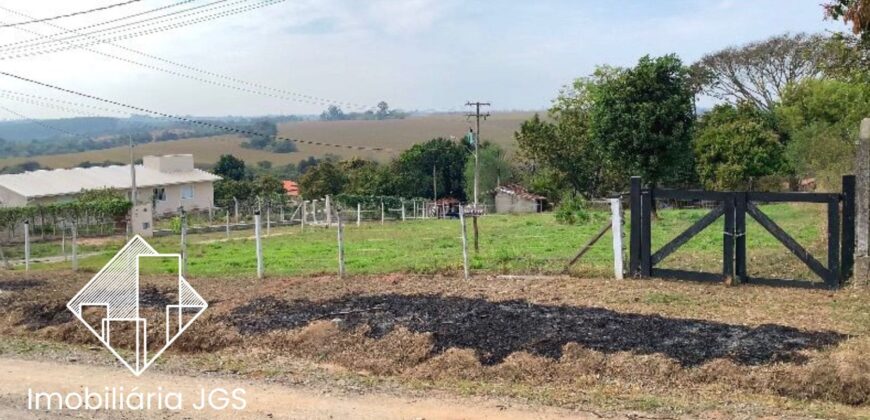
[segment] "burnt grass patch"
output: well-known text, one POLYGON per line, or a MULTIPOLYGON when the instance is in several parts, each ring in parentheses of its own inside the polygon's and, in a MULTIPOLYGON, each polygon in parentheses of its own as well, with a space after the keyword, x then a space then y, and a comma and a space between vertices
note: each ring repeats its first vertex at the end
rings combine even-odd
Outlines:
POLYGON ((742 365, 761 365, 777 362, 802 363, 806 360, 799 352, 806 350, 817 350, 840 343, 849 336, 831 331, 808 331, 786 326, 767 324, 754 327, 702 320, 671 318, 654 315, 623 313, 601 308, 535 304, 522 300, 491 302, 484 299, 430 295, 381 294, 370 296, 350 296, 324 301, 296 300, 288 301, 269 297, 259 298, 236 308, 223 317, 222 321, 234 326, 243 336, 300 328, 318 320, 333 320, 344 328, 367 327, 369 337, 381 338, 399 326, 416 333, 431 333, 434 343, 432 355, 440 354, 451 348, 465 348, 474 350, 483 365, 499 364, 510 354, 521 351, 554 359, 561 358, 563 346, 572 342, 603 353, 630 352, 637 354, 661 354, 672 359, 684 367, 697 366, 715 359, 726 359, 742 365))
POLYGON ((14 292, 21 291, 41 286, 46 284, 46 281, 36 280, 4 280, 0 279, 0 291, 7 292, 14 292))

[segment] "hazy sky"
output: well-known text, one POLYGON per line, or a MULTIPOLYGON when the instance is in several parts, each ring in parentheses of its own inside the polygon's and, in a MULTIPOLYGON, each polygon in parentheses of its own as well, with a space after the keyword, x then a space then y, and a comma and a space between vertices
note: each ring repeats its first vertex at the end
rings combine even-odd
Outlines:
MULTIPOLYGON (((490 101, 497 110, 546 108, 561 86, 592 71, 597 64, 630 65, 645 54, 677 53, 688 64, 707 52, 784 32, 842 30, 842 24, 823 20, 821 0, 629 0, 620 2, 573 0, 504 1, 444 0, 286 0, 252 11, 133 39, 119 40, 117 44, 163 58, 278 89, 342 101, 372 105, 381 100, 401 109, 459 110, 469 98, 490 101)), ((244 115, 318 113, 325 107, 260 96, 185 79, 108 58, 80 49, 16 58, 10 56, 35 50, 11 50, 0 48, 1 70, 101 96, 176 114, 215 115, 244 115)), ((122 0, 50 1, 0 0, 0 6, 41 18, 116 3, 122 0)), ((69 28, 79 28, 181 1, 146 0, 112 10, 51 22, 69 28)), ((100 106, 104 105, 0 77, 0 88, 100 106)), ((104 44, 90 47, 111 54, 215 81, 221 81, 104 44)), ((32 117, 77 116, 69 112, 16 102, 0 97, 0 104, 32 117)), ((35 36, 13 28, 0 28, 0 44, 8 44, 35 36)), ((42 23, 20 27, 46 35, 60 30, 42 23)), ((261 4, 263 0, 232 0, 220 3, 230 8, 261 4)), ((6 23, 29 20, 0 9, 0 20, 6 23)), ((197 0, 158 13, 166 13, 206 4, 208 0, 197 0)), ((0 118, 14 118, 0 109, 0 118)))

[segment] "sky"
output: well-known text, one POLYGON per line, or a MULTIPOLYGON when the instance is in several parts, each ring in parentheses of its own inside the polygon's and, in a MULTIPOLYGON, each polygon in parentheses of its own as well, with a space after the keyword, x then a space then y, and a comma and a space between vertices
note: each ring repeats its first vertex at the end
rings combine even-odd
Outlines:
MULTIPOLYGON (((183 1, 145 0, 103 11, 42 23, 0 28, 0 70, 97 96, 171 114, 205 116, 299 114, 317 114, 327 107, 327 102, 305 103, 293 99, 305 95, 343 103, 346 111, 363 109, 384 100, 392 107, 407 110, 460 111, 467 100, 491 101, 493 111, 546 109, 563 85, 592 72, 597 65, 631 66, 640 56, 676 53, 687 65, 709 52, 787 32, 818 32, 845 29, 840 22, 824 21, 821 0, 626 0, 617 2, 577 0, 282 0, 229 0, 210 7, 224 7, 211 13, 206 6, 193 16, 127 31, 115 30, 64 41, 24 49, 9 44, 39 36, 64 32, 48 23, 72 30, 183 1), (105 38, 121 38, 87 48, 162 69, 243 89, 231 89, 108 58, 69 43, 94 43, 105 38), (154 29, 243 7, 253 10, 162 31, 154 29), (265 96, 242 90, 268 92, 284 98, 265 96), (179 67, 151 57, 186 65, 179 67), (209 73, 193 72, 190 66, 209 73), (234 80, 213 77, 216 73, 234 80)), ((31 118, 58 118, 88 115, 126 115, 131 111, 0 76, 0 105, 31 118), (2 89, 77 103, 50 107, 8 99, 2 89)), ((30 20, 11 11, 42 18, 118 3, 124 0, 77 1, 61 0, 0 0, 0 21, 6 24, 30 20)), ((82 30, 89 32, 207 4, 212 0, 194 0, 154 13, 82 30)), ((21 118, 0 109, 0 120, 21 118)), ((700 106, 712 106, 712 98, 701 98, 700 106)), ((70 31, 58 37, 74 36, 70 31)))

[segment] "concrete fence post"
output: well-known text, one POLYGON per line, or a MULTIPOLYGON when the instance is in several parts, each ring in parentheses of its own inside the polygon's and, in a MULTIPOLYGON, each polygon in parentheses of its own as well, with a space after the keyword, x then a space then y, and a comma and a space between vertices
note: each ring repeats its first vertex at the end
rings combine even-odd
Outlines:
POLYGON ((25 271, 30 271, 30 221, 25 219, 24 224, 24 253, 25 271))
POLYGON ((262 251, 261 228, 260 212, 256 210, 254 214, 255 234, 255 240, 256 262, 257 278, 262 279, 264 275, 263 256, 262 251))
POLYGON ((856 205, 855 236, 856 240, 854 274, 854 284, 865 286, 870 285, 870 118, 865 118, 861 125, 855 168, 856 180, 855 199, 856 205))
POLYGON ((459 212, 461 231, 461 238, 463 257, 463 261, 464 279, 468 280, 469 276, 468 255, 468 244, 465 213, 463 205, 459 207, 459 212))
POLYGON ((623 265, 622 224, 622 207, 620 198, 615 198, 610 200, 612 214, 611 219, 611 227, 614 262, 614 274, 616 279, 623 279, 623 274, 624 270, 623 265))
POLYGON ((359 203, 357 204, 356 219, 356 224, 358 228, 361 224, 361 203, 359 203))
POLYGON ((344 237, 343 233, 344 229, 342 219, 340 212, 340 208, 336 207, 337 219, 337 231, 338 253, 338 261, 339 267, 338 275, 341 280, 344 276, 345 272, 345 264, 344 241, 344 237))
POLYGON ((182 266, 181 268, 182 272, 182 276, 187 275, 187 262, 188 258, 187 247, 187 227, 186 214, 184 209, 180 207, 180 234, 181 250, 182 266))
POLYGON ((71 227, 71 251, 72 267, 73 271, 78 271, 77 233, 77 227, 74 222, 71 227))
POLYGON ((226 237, 226 239, 230 238, 230 213, 228 208, 226 211, 225 221, 226 237))

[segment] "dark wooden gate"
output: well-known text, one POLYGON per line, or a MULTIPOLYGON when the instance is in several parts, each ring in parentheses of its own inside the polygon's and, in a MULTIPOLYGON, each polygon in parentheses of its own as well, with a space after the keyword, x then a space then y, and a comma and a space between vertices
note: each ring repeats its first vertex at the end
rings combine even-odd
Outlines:
POLYGON ((746 224, 747 214, 754 219, 824 281, 826 287, 837 288, 851 273, 854 255, 855 215, 855 176, 843 176, 843 193, 810 193, 724 192, 693 190, 678 190, 654 188, 643 188, 640 177, 633 177, 631 181, 631 223, 629 272, 638 277, 680 278, 689 280, 776 283, 803 285, 812 285, 807 282, 794 283, 790 280, 751 278, 747 275, 746 224), (780 227, 757 206, 761 203, 780 203, 785 202, 821 203, 827 205, 827 264, 823 264, 780 227), (723 265, 721 273, 665 269, 655 267, 692 238, 720 218, 724 216, 723 249, 723 265), (708 213, 657 251, 652 251, 652 209, 654 199, 716 202, 716 206, 708 213))

